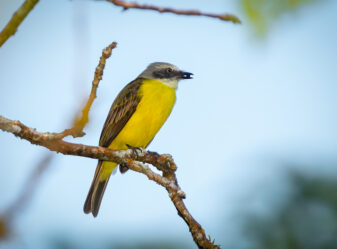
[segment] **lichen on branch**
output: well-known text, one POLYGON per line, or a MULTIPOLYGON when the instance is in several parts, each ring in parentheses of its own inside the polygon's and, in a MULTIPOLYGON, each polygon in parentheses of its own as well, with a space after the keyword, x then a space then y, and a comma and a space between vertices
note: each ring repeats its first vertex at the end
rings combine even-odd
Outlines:
POLYGON ((43 133, 39 132, 35 129, 28 127, 19 121, 14 121, 6 118, 0 115, 0 129, 11 133, 34 144, 45 147, 52 151, 56 151, 65 155, 70 155, 86 157, 116 162, 116 163, 125 165, 131 169, 147 176, 150 180, 154 181, 165 188, 168 192, 171 200, 177 209, 179 216, 181 216, 187 224, 194 240, 199 248, 221 248, 215 245, 207 238, 203 229, 199 223, 190 214, 183 201, 185 194, 179 187, 175 172, 177 168, 171 156, 166 154, 162 155, 144 150, 136 153, 133 149, 125 150, 112 150, 107 148, 66 142, 56 136, 51 139, 50 134, 56 134, 54 133, 43 133), (153 172, 148 166, 142 163, 147 163, 151 164, 161 171, 162 175, 153 172))

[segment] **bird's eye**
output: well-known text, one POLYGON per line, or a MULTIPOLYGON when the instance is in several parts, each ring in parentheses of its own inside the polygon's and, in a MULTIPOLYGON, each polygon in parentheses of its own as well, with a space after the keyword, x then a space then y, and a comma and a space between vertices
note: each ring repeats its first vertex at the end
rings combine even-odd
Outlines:
POLYGON ((172 68, 167 68, 166 71, 167 73, 171 73, 173 71, 172 68))

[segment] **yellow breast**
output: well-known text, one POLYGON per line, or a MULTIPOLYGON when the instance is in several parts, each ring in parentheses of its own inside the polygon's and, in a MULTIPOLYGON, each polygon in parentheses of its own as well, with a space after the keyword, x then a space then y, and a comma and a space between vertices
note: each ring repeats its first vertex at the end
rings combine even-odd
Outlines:
POLYGON ((126 144, 136 147, 144 148, 148 145, 165 122, 170 114, 176 100, 175 89, 166 85, 159 81, 147 79, 143 81, 138 93, 141 98, 136 110, 132 116, 121 131, 113 141, 109 147, 113 149, 127 149, 126 144))

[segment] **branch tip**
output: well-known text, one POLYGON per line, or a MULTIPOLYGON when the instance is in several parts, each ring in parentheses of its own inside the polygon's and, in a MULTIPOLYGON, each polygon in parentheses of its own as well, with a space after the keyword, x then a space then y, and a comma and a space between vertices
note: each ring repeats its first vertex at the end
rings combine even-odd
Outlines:
POLYGON ((194 240, 198 247, 206 249, 220 248, 219 246, 215 246, 206 236, 204 231, 199 223, 190 214, 183 201, 185 194, 180 188, 175 173, 177 167, 171 155, 167 154, 161 155, 155 152, 149 152, 145 150, 134 153, 134 149, 124 150, 114 150, 102 147, 71 143, 61 140, 66 136, 71 135, 74 137, 84 135, 83 129, 88 121, 88 114, 94 99, 96 98, 96 92, 98 84, 102 77, 106 59, 110 57, 113 50, 118 43, 114 42, 102 51, 102 55, 96 68, 90 96, 85 106, 82 111, 82 116, 75 120, 73 128, 67 129, 60 133, 50 133, 48 132, 42 133, 33 128, 28 127, 19 121, 14 121, 6 118, 0 115, 0 129, 13 134, 34 144, 45 147, 52 151, 66 155, 72 155, 86 157, 115 162, 118 164, 125 164, 130 169, 141 173, 147 176, 151 180, 164 187, 167 191, 171 200, 176 208, 179 214, 184 220, 188 226, 194 240), (156 173, 151 170, 149 166, 143 163, 148 163, 152 165, 162 172, 162 175, 156 173))
POLYGON ((211 18, 219 19, 223 21, 230 21, 237 24, 241 23, 241 22, 239 18, 233 15, 227 14, 222 15, 207 13, 202 12, 195 10, 178 10, 171 8, 164 7, 160 7, 149 5, 145 5, 139 4, 135 2, 127 2, 120 0, 105 0, 115 5, 116 6, 122 7, 124 11, 129 9, 131 8, 135 9, 148 10, 155 11, 159 13, 170 13, 178 15, 197 16, 203 16, 211 18))

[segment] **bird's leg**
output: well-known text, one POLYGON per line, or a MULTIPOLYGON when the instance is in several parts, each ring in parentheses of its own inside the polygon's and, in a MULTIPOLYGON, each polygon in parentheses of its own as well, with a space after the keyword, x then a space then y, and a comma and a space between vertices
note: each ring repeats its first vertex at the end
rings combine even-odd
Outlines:
POLYGON ((133 153, 135 153, 137 157, 139 156, 138 152, 142 152, 144 150, 142 148, 138 147, 134 147, 128 144, 126 144, 127 147, 133 151, 133 153))
MULTIPOLYGON (((139 147, 135 147, 128 144, 125 145, 129 148, 127 149, 131 149, 134 154, 135 154, 138 158, 139 154, 138 152, 142 152, 143 150, 143 149, 139 147)), ((120 164, 119 167, 119 169, 122 174, 126 172, 129 169, 127 165, 120 164)))

